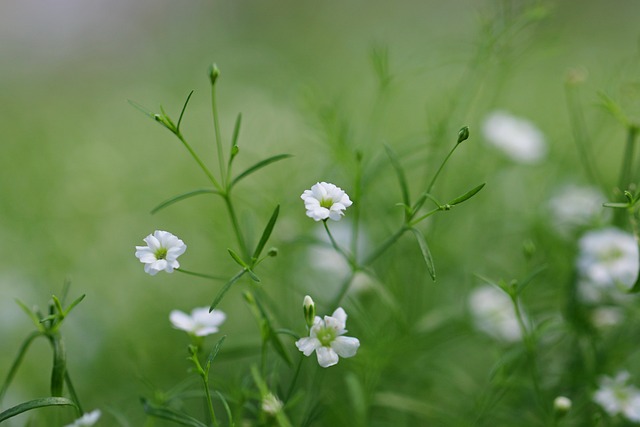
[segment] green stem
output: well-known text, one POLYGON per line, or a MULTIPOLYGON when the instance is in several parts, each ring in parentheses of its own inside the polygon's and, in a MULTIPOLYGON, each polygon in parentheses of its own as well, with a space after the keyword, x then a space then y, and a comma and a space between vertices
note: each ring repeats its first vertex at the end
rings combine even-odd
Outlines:
POLYGON ((351 250, 354 260, 358 260, 358 245, 360 226, 360 198, 362 191, 362 161, 360 156, 358 155, 356 167, 354 191, 354 200, 358 201, 353 207, 353 220, 352 231, 351 250))
POLYGON ((23 342, 13 363, 6 378, 0 391, 0 403, 1 403, 7 390, 11 383, 29 347, 34 340, 36 338, 44 334, 41 332, 37 331, 31 333, 23 342))
POLYGON ((68 370, 66 370, 65 373, 65 382, 69 391, 69 393, 72 399, 76 405, 77 406, 78 416, 82 416, 84 412, 82 407, 78 396, 72 383, 68 370))
POLYGON ((231 195, 227 192, 223 195, 225 202, 232 224, 232 226, 242 253, 245 259, 249 259, 250 255, 242 234, 239 224, 230 196, 231 195))
POLYGON ((177 271, 181 273, 198 277, 205 278, 213 280, 226 280, 226 277, 209 275, 207 274, 195 272, 187 270, 180 268, 176 268, 175 271, 177 271))
POLYGON ((341 254, 350 265, 352 269, 356 269, 357 267, 356 263, 353 257, 346 253, 338 244, 331 233, 327 223, 326 218, 323 222, 324 227, 327 233, 332 245, 335 250, 341 254))
POLYGON ((195 350, 191 354, 191 359, 195 366, 198 373, 202 379, 209 416, 214 426, 218 425, 214 410, 211 396, 209 388, 208 378, 207 374, 202 367, 199 360, 197 355, 199 347, 195 347, 195 350))
POLYGON ((287 403, 291 397, 293 393, 295 386, 296 383, 299 377, 299 372, 300 374, 302 364, 305 358, 307 357, 302 354, 301 354, 292 380, 286 395, 285 398, 284 402, 287 403))
POLYGON ((179 131, 176 131, 175 134, 183 144, 200 167, 207 176, 212 183, 216 188, 219 192, 223 193, 223 189, 221 186, 199 157, 191 147, 183 136, 179 131))
POLYGON ((330 307, 338 307, 342 299, 347 292, 355 276, 356 271, 352 271, 352 272, 342 283, 339 288, 339 290, 336 296, 331 303, 330 307))
POLYGON ((393 244, 411 227, 407 225, 403 225, 397 232, 392 235, 386 240, 372 253, 361 263, 362 268, 363 267, 367 266, 380 256, 393 244))
POLYGON ((226 186, 226 179, 225 164, 223 154, 222 141, 216 103, 216 93, 215 84, 211 86, 212 112, 214 124, 215 137, 217 149, 220 172, 222 179, 222 184, 226 186))
POLYGON ((426 193, 430 193, 439 175, 453 153, 460 144, 458 141, 450 151, 441 164, 436 173, 433 177, 428 187, 427 188, 426 193))
POLYGON ((444 206, 440 206, 440 207, 434 209, 428 212, 422 216, 408 223, 406 227, 408 228, 412 227, 423 220, 432 215, 442 210, 445 210, 444 206))
POLYGON ((66 367, 66 353, 64 344, 59 333, 48 334, 49 340, 52 346, 53 352, 53 364, 51 378, 51 395, 55 397, 61 397, 63 394, 63 390, 66 367))

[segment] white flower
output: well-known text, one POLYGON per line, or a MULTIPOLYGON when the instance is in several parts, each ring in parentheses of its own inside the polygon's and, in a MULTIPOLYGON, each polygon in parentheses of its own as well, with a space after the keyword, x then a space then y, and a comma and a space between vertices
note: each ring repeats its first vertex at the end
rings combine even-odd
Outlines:
POLYGON ((579 254, 576 262, 581 284, 582 292, 589 294, 589 285, 596 290, 614 290, 618 286, 628 291, 634 284, 638 275, 639 263, 638 246, 633 235, 616 228, 611 227, 585 233, 578 243, 579 247, 579 254))
POLYGON ((340 306, 331 316, 326 316, 322 319, 316 315, 313 325, 310 330, 310 336, 299 339, 296 343, 296 347, 306 356, 310 356, 315 350, 319 365, 325 368, 337 364, 339 360, 339 356, 346 358, 351 357, 355 355, 360 344, 357 338, 343 336, 347 331, 345 330, 347 315, 340 306))
POLYGON ((623 414, 629 421, 640 422, 640 391, 636 386, 625 384, 629 378, 629 373, 625 371, 620 371, 614 379, 606 376, 602 377, 599 382, 600 387, 595 393, 593 399, 598 404, 611 416, 623 414))
POLYGON ((572 405, 572 400, 564 396, 559 396, 554 399, 553 405, 556 412, 563 414, 566 413, 571 409, 572 405))
POLYGON ((301 196, 307 210, 306 215, 316 221, 325 220, 329 218, 335 221, 340 220, 343 215, 346 208, 352 205, 348 195, 340 188, 332 184, 324 182, 319 182, 312 186, 310 190, 305 190, 301 196))
POLYGON ((201 337, 218 332, 218 328, 226 319, 225 313, 219 310, 214 310, 210 312, 208 307, 194 308, 190 315, 178 310, 171 311, 170 316, 170 320, 175 328, 188 332, 189 334, 201 337))
POLYGON ((77 419, 74 423, 66 425, 65 427, 80 427, 93 426, 97 422, 101 415, 101 410, 95 410, 89 413, 86 413, 81 417, 77 419))
POLYGON ((547 149, 544 135, 530 121, 515 117, 503 111, 495 111, 488 116, 485 120, 482 128, 485 139, 491 144, 503 151, 510 158, 515 161, 523 163, 536 163, 546 155, 547 149))
POLYGON ((565 234, 578 228, 598 224, 601 220, 605 218, 610 211, 602 207, 607 200, 601 192, 597 189, 592 187, 572 185, 566 185, 557 191, 555 195, 548 201, 548 207, 552 222, 557 230, 565 234))
POLYGON ((171 274, 175 268, 179 268, 178 256, 184 253, 187 247, 184 242, 174 235, 166 231, 156 230, 152 235, 148 235, 144 240, 148 246, 136 246, 136 250, 135 255, 141 262, 145 264, 144 268, 147 273, 154 275, 163 270, 171 274))
POLYGON ((484 285, 474 290, 469 297, 469 306, 475 322, 476 327, 480 330, 498 339, 509 342, 515 342, 521 339, 522 334, 511 299, 505 293, 491 285, 484 285))
POLYGON ((272 416, 274 416, 282 410, 283 404, 276 396, 271 393, 269 393, 263 397, 262 402, 262 411, 272 416))

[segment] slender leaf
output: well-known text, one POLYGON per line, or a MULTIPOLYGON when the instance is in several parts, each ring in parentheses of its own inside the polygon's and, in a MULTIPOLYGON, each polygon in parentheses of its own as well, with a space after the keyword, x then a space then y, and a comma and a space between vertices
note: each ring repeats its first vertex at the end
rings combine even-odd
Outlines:
POLYGON ((252 258, 254 262, 257 260, 265 246, 272 232, 278 217, 279 211, 279 204, 274 210, 263 232, 260 240, 255 250, 252 258))
POLYGON ((423 235, 418 229, 411 227, 410 230, 412 231, 416 238, 420 247, 423 257, 427 266, 428 271, 433 281, 436 281, 435 267, 432 256, 427 244, 426 240, 423 235))
POLYGON ((21 308, 29 317, 33 322, 36 327, 41 331, 45 331, 42 325, 40 324, 40 320, 36 313, 28 307, 23 302, 18 299, 15 299, 16 302, 21 308))
POLYGON ((142 402, 145 413, 152 416, 174 422, 181 425, 193 427, 207 427, 205 424, 194 418, 186 414, 173 409, 172 408, 164 407, 153 404, 146 399, 142 399, 142 402))
POLYGON ((261 317, 267 330, 268 334, 268 338, 272 345, 274 349, 279 355, 289 366, 294 365, 289 354, 285 349, 280 338, 274 329, 271 322, 269 317, 264 307, 260 302, 260 301, 254 298, 253 300, 255 305, 258 309, 261 317))
POLYGON ((234 283, 242 277, 247 271, 243 269, 229 280, 222 288, 218 293, 215 298, 211 305, 209 310, 210 312, 214 310, 227 292, 234 283))
POLYGON ((16 405, 0 413, 0 422, 4 421, 27 411, 51 406, 71 406, 77 409, 77 407, 75 403, 69 399, 62 397, 48 397, 33 400, 16 405))
POLYGON ((604 207, 620 209, 625 209, 629 208, 629 204, 627 203, 620 203, 610 202, 612 203, 606 202, 608 203, 603 203, 603 205, 604 207))
POLYGON ((211 189, 198 189, 196 190, 190 191, 173 197, 163 202, 150 211, 152 215, 159 211, 179 201, 201 194, 220 194, 219 191, 211 189))
POLYGON ((469 199, 474 196, 484 187, 486 183, 484 183, 475 187, 462 195, 458 197, 457 197, 448 203, 449 205, 453 206, 461 203, 469 199))
POLYGON ((182 109, 177 123, 176 130, 179 132, 181 122, 185 111, 191 97, 194 92, 193 90, 192 90, 187 97, 184 104, 182 109))
POLYGON ((226 399, 220 392, 216 390, 214 392, 218 397, 222 403, 226 413, 228 419, 229 427, 234 427, 235 425, 230 407, 226 399))
POLYGON ((223 343, 226 338, 226 335, 220 338, 210 353, 207 359, 205 370, 205 371, 208 375, 210 368, 210 367, 217 355, 223 343))
POLYGON ((229 248, 228 247, 228 252, 236 263, 245 269, 249 271, 250 267, 236 252, 229 248))
POLYGON ((128 100, 128 103, 146 115, 155 120, 155 113, 147 109, 141 105, 132 100, 128 100))
POLYGON ((3 398, 15 375, 27 351, 34 339, 40 336, 44 336, 42 332, 38 331, 34 331, 24 340, 12 365, 8 373, 0 390, 0 403, 2 402, 3 398))
POLYGON ((232 138, 231 143, 231 150, 233 150, 233 147, 237 145, 237 142, 239 135, 241 124, 242 119, 242 115, 243 114, 239 113, 236 119, 232 138))
POLYGON ((69 305, 65 311, 65 316, 69 314, 86 296, 86 294, 83 294, 75 300, 69 305))
POLYGON ((401 188, 403 203, 407 206, 411 206, 408 185, 405 176, 404 171, 398 159, 396 154, 391 147, 385 144, 385 148, 388 155, 391 161, 392 165, 396 172, 397 177, 401 188))
POLYGON ((268 158, 257 163, 250 167, 240 174, 231 182, 230 187, 232 187, 236 184, 241 180, 249 175, 270 164, 287 158, 292 157, 292 155, 288 154, 279 154, 281 155, 276 155, 268 158))

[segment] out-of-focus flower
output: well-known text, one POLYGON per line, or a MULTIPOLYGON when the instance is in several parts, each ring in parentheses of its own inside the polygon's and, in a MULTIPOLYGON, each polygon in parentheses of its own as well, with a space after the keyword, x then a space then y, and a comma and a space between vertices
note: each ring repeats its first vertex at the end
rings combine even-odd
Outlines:
POLYGON ((629 420, 635 422, 640 422, 640 391, 636 386, 626 384, 630 376, 627 371, 621 371, 613 378, 605 376, 600 379, 599 384, 599 389, 594 393, 593 400, 599 405, 611 416, 615 416, 621 414, 629 420))
POLYGON ((576 264, 579 275, 580 292, 587 299, 597 299, 598 294, 618 288, 629 290, 636 281, 639 267, 638 246, 632 235, 616 228, 610 227, 585 233, 579 241, 579 253, 576 264))
POLYGON ((505 293, 491 285, 483 285, 472 292, 469 298, 469 305, 476 327, 480 330, 498 339, 509 342, 520 341, 522 334, 511 299, 505 293))
POLYGON ((564 396, 559 396, 554 399, 553 407, 555 412, 559 416, 563 416, 568 413, 572 406, 572 400, 564 396))
POLYGON ((348 358, 355 355, 360 344, 357 338, 342 336, 348 331, 345 329, 347 316, 343 309, 340 307, 330 316, 325 316, 323 320, 318 316, 315 317, 313 325, 310 330, 310 336, 302 338, 296 341, 296 346, 305 356, 309 356, 315 351, 319 365, 325 368, 337 364, 340 357, 348 358))
POLYGON ((346 208, 352 205, 352 202, 347 194, 340 188, 332 184, 324 182, 319 182, 312 186, 310 190, 305 190, 301 196, 307 210, 306 215, 316 221, 325 220, 329 218, 335 221, 340 220, 343 215, 346 208))
POLYGON ((594 226, 600 223, 607 215, 611 211, 607 210, 602 206, 607 200, 599 190, 593 187, 572 185, 566 185, 558 190, 547 204, 553 225, 560 232, 566 234, 582 227, 594 226))
POLYGON ((174 327, 187 332, 192 335, 201 337, 218 332, 218 327, 225 321, 226 317, 225 313, 219 310, 214 310, 210 312, 208 307, 196 308, 191 311, 191 315, 178 310, 171 311, 170 316, 170 320, 174 327))
POLYGON ((101 410, 95 410, 89 413, 86 413, 81 417, 77 419, 74 423, 66 425, 65 427, 82 427, 93 426, 99 419, 101 415, 101 410))
POLYGON ((143 270, 152 276, 163 270, 171 274, 175 268, 179 268, 179 263, 177 259, 180 255, 184 253, 187 247, 184 242, 174 235, 166 231, 157 230, 152 234, 148 235, 144 240, 148 246, 136 246, 135 256, 145 265, 143 270))
POLYGON ((502 151, 513 160, 522 163, 535 163, 543 159, 546 154, 547 150, 546 144, 544 136, 540 130, 527 120, 515 117, 510 114, 503 111, 495 111, 486 117, 482 129, 485 138, 488 142, 502 151))
POLYGON ((274 416, 282 410, 283 404, 276 396, 271 393, 268 393, 263 397, 261 406, 263 411, 264 412, 272 416, 274 416))
POLYGON ((593 325, 597 328, 604 329, 610 327, 616 326, 623 322, 625 316, 624 312, 620 307, 610 306, 599 306, 592 310, 590 318, 593 325))

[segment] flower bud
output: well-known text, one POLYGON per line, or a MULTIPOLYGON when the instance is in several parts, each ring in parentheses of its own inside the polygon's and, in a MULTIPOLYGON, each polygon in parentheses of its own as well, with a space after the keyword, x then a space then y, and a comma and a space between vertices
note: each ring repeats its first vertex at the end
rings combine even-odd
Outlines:
POLYGON ((460 143, 468 139, 469 137, 469 130, 468 126, 464 126, 459 130, 457 143, 459 144, 460 143))
POLYGON ((215 63, 209 67, 209 76, 212 86, 216 84, 215 83, 220 74, 220 71, 215 63))
POLYGON ((269 249, 267 255, 270 257, 276 257, 278 254, 278 248, 273 247, 269 249))
POLYGON ((303 306, 303 310, 306 323, 308 327, 314 326, 313 325, 316 311, 314 302, 310 296, 306 295, 304 299, 303 306))
POLYGON ((553 405, 555 413, 557 417, 561 417, 567 414, 571 408, 573 402, 568 398, 564 396, 559 396, 555 398, 553 405))

